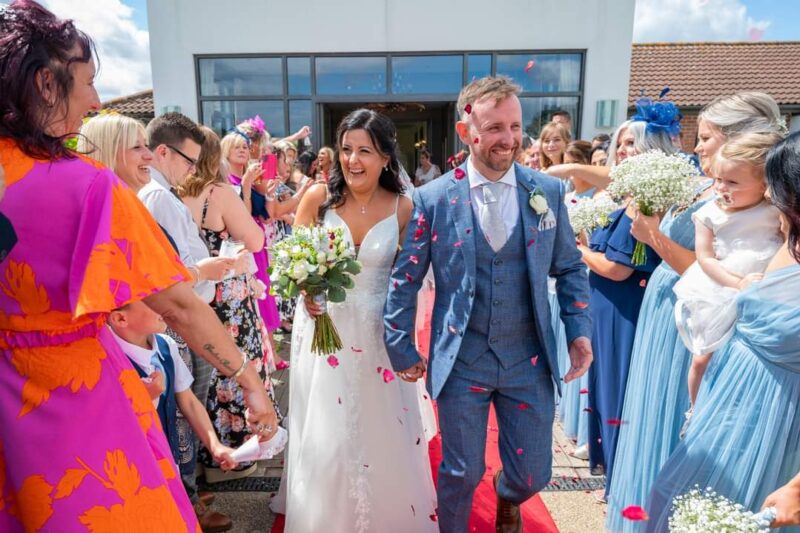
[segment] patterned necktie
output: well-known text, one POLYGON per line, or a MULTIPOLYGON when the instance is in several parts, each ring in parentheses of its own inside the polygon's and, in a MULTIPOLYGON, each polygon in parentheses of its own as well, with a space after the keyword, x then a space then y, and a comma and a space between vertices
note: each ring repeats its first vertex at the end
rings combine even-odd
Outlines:
POLYGON ((500 195, 505 184, 498 182, 489 182, 482 185, 483 199, 483 207, 481 211, 480 222, 483 232, 489 244, 496 253, 503 247, 507 240, 506 228, 503 219, 500 203, 500 195))

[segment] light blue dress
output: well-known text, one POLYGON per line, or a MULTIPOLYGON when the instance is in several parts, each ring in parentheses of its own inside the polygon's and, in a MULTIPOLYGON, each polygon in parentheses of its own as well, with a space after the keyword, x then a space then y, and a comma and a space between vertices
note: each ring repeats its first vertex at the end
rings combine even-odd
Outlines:
MULTIPOLYGON (((687 378, 691 355, 680 340, 674 318, 675 295, 672 288, 680 276, 663 260, 649 279, 640 311, 631 357, 628 380, 614 465, 615 472, 609 492, 606 528, 613 532, 638 532, 643 530, 642 523, 625 520, 620 513, 629 505, 644 505, 654 479, 679 441, 679 433, 689 406, 687 378)), ((671 211, 666 214, 660 226, 661 232, 684 248, 694 250, 695 230, 691 215, 709 200, 704 199, 677 213, 671 211)))
MULTIPOLYGON (((690 490, 695 485, 707 487, 755 512, 759 510, 768 495, 791 479, 800 469, 800 307, 800 266, 796 264, 767 273, 763 281, 755 283, 737 297, 737 321, 733 338, 713 356, 725 363, 719 365, 714 387, 703 389, 698 399, 696 409, 685 438, 675 450, 656 479, 646 508, 650 515, 646 532, 666 532, 673 498, 690 490)), ((781 530, 799 532, 800 526, 781 530)))

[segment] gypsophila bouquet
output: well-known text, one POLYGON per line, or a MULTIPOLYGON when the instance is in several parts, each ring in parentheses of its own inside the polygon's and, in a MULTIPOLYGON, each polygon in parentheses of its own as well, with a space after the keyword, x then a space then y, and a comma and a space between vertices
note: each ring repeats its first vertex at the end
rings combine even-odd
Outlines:
POLYGON ((756 514, 746 510, 743 506, 715 493, 710 487, 701 491, 697 485, 692 490, 685 494, 675 498, 669 520, 669 531, 673 533, 704 533, 708 532, 723 533, 754 533, 768 530, 770 524, 775 518, 774 508, 770 508, 756 514))
MULTIPOLYGON (((635 202, 642 213, 649 216, 666 210, 673 206, 687 206, 695 197, 696 183, 699 173, 695 166, 685 157, 678 155, 668 155, 658 150, 654 150, 625 159, 610 171, 611 182, 607 190, 609 194, 618 199, 629 197, 635 202)), ((646 253, 644 243, 637 242, 632 259, 632 265, 643 265, 646 260, 646 253)))
POLYGON ((597 228, 609 226, 611 220, 608 216, 620 207, 617 203, 606 194, 601 194, 593 198, 583 198, 577 199, 568 205, 568 211, 569 219, 575 235, 579 235, 584 231, 589 234, 597 228))
POLYGON ((293 228, 293 234, 273 246, 273 261, 270 278, 275 291, 285 298, 294 298, 302 291, 313 298, 325 311, 322 315, 315 317, 315 329, 311 348, 313 352, 323 355, 334 353, 342 348, 341 339, 327 311, 327 301, 336 303, 345 301, 346 291, 354 286, 353 276, 360 272, 361 264, 355 259, 353 247, 345 240, 343 228, 303 227, 293 228))

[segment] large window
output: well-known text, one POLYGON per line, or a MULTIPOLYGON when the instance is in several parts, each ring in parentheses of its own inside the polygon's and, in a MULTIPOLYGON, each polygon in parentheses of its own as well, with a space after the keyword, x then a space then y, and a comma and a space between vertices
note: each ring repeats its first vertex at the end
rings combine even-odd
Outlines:
POLYGON ((572 115, 574 127, 579 132, 583 82, 584 51, 481 52, 477 51, 434 54, 411 53, 326 55, 268 55, 257 57, 196 57, 197 87, 201 121, 221 133, 227 132, 237 123, 256 114, 260 114, 273 136, 285 136, 308 124, 318 131, 322 120, 316 113, 318 103, 368 101, 373 102, 411 101, 416 102, 455 101, 461 88, 474 79, 493 74, 508 76, 522 88, 521 98, 525 131, 534 138, 556 110, 566 110, 572 115))

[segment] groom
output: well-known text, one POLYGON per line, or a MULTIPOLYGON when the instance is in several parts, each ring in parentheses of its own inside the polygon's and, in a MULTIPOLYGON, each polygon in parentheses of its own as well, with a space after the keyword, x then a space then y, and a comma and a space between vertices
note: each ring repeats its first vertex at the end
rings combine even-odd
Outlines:
POLYGON ((432 264, 436 287, 432 321, 428 387, 438 404, 443 453, 438 480, 438 515, 442 533, 467 532, 474 490, 483 476, 487 425, 490 404, 494 405, 499 427, 499 445, 503 468, 494 478, 498 504, 496 523, 497 531, 522 531, 519 506, 546 485, 551 477, 554 386, 559 386, 555 339, 550 322, 547 277, 554 276, 572 364, 563 379, 567 383, 585 374, 592 360, 587 278, 563 202, 563 189, 557 180, 513 163, 521 147, 522 121, 519 88, 506 77, 488 77, 471 82, 460 93, 457 104, 460 119, 455 126, 460 139, 470 147, 471 155, 462 166, 414 192, 415 210, 393 272, 385 312, 385 343, 394 368, 405 381, 417 381, 427 367, 416 351, 411 333, 414 329, 416 296, 428 268, 432 264))

